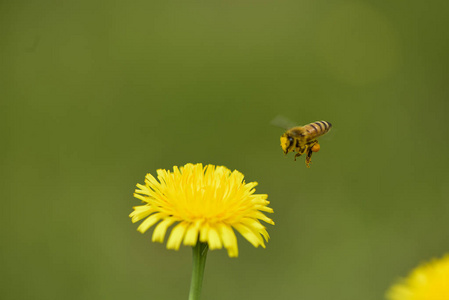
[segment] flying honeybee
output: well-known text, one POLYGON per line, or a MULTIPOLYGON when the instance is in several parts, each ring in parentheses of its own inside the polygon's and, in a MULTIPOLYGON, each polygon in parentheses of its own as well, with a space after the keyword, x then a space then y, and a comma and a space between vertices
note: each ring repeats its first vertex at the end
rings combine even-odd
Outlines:
POLYGON ((295 158, 295 162, 297 157, 301 155, 306 153, 306 164, 309 169, 310 167, 312 153, 320 151, 320 146, 317 140, 317 138, 323 135, 328 132, 332 128, 332 124, 326 121, 318 121, 302 126, 293 127, 287 130, 280 138, 281 146, 285 154, 296 151, 295 158))

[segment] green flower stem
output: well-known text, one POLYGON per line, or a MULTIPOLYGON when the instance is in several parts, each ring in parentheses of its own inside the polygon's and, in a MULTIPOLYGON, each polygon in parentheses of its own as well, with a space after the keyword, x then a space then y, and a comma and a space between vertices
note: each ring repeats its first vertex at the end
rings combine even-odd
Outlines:
POLYGON ((191 283, 189 296, 189 300, 199 300, 200 298, 203 278, 208 249, 208 243, 203 243, 197 242, 196 246, 193 247, 193 265, 191 283))

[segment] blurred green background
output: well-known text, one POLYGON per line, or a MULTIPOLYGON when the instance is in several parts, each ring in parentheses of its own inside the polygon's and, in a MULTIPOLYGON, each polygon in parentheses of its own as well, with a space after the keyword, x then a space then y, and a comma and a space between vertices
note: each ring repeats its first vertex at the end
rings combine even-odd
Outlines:
POLYGON ((1 170, 1 299, 187 299, 191 268, 191 249, 183 247, 177 252, 151 242, 152 230, 142 236, 127 216, 140 201, 131 197, 136 183, 143 183, 145 174, 191 162, 213 163, 243 172, 247 181, 259 181, 257 193, 268 193, 276 226, 267 225, 271 238, 266 249, 256 249, 239 237, 240 257, 230 260, 224 250, 209 252, 202 299, 311 299, 315 300, 382 299, 388 287, 420 262, 449 253, 449 129, 449 54, 449 1, 173 1, 89 1, 4 1, 0 2, 1 170), (306 169, 303 156, 294 163, 292 154, 284 156, 278 142, 283 130, 269 124, 276 115, 284 115, 300 125, 322 119, 333 123, 333 130, 320 140, 322 150, 314 155, 311 169, 306 169))

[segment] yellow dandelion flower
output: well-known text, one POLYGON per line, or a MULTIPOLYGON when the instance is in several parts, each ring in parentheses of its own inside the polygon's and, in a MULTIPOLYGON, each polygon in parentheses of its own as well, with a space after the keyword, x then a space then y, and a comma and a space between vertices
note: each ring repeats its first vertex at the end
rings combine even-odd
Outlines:
POLYGON ((449 254, 448 254, 440 259, 435 259, 430 262, 422 264, 412 271, 406 279, 403 279, 390 289, 387 294, 387 298, 391 300, 449 300, 449 254))
POLYGON ((173 172, 161 169, 156 171, 158 180, 149 173, 145 178, 145 185, 138 184, 133 196, 143 201, 144 205, 134 207, 134 211, 130 215, 133 223, 145 219, 137 229, 143 234, 151 227, 156 224, 151 241, 163 243, 166 232, 171 225, 176 224, 171 231, 167 243, 167 248, 178 250, 181 244, 195 246, 198 242, 207 243, 211 250, 216 249, 226 248, 230 257, 238 257, 238 251, 237 240, 233 229, 236 230, 255 247, 261 246, 265 248, 264 239, 268 242, 269 236, 265 228, 259 220, 274 225, 273 221, 261 212, 273 213, 272 209, 268 207, 267 194, 254 194, 257 182, 245 183, 243 174, 235 170, 233 172, 222 166, 195 164, 187 164, 183 167, 174 167, 173 172))

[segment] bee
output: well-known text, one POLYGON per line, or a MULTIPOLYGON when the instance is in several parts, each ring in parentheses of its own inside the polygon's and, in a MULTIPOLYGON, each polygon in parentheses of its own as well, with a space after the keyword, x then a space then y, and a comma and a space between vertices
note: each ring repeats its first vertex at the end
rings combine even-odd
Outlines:
POLYGON ((293 127, 287 130, 280 138, 281 146, 285 154, 296 151, 295 158, 295 162, 297 157, 306 154, 306 160, 305 162, 307 167, 310 168, 311 158, 313 152, 317 152, 320 150, 320 146, 317 140, 317 138, 327 133, 331 128, 332 124, 326 121, 318 121, 302 126, 293 127))

